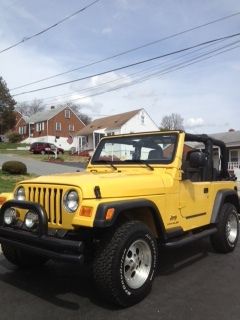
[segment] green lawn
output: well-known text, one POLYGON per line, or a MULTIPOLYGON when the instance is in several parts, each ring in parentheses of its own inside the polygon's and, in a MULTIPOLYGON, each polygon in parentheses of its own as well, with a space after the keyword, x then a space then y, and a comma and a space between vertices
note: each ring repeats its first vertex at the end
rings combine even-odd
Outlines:
POLYGON ((13 149, 17 149, 17 147, 25 147, 30 145, 26 144, 14 143, 9 143, 3 142, 1 143, 0 144, 0 150, 13 149))
POLYGON ((28 179, 35 177, 37 176, 35 175, 28 175, 30 174, 24 175, 12 175, 5 173, 3 173, 0 169, 0 193, 5 192, 11 192, 14 188, 15 184, 20 181, 28 179))

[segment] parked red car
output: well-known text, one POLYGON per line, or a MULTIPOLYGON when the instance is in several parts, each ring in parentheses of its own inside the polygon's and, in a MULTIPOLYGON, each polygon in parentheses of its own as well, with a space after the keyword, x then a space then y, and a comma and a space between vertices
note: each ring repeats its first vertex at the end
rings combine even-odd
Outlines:
POLYGON ((51 143, 39 142, 35 142, 31 144, 30 147, 29 151, 35 154, 54 154, 54 153, 57 148, 57 152, 58 154, 62 154, 64 153, 64 149, 60 148, 55 145, 51 143))

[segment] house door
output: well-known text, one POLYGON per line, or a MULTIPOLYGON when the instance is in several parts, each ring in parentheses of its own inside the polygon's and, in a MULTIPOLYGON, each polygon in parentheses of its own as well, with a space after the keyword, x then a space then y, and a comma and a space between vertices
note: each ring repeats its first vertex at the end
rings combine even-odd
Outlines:
POLYGON ((94 148, 96 148, 101 139, 101 138, 105 136, 105 134, 101 133, 94 132, 94 148))
POLYGON ((87 138, 85 136, 81 136, 80 138, 79 136, 79 150, 82 151, 87 149, 87 138))

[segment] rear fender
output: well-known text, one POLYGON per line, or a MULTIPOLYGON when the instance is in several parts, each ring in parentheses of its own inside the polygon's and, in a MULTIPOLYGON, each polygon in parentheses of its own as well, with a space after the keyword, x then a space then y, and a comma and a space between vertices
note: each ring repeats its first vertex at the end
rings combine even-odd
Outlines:
POLYGON ((236 208, 238 212, 239 213, 240 213, 240 209, 239 200, 238 194, 236 190, 229 189, 219 190, 218 192, 215 199, 212 213, 211 222, 212 223, 216 223, 218 222, 218 218, 221 208, 222 207, 224 203, 229 202, 227 203, 232 203, 236 208))

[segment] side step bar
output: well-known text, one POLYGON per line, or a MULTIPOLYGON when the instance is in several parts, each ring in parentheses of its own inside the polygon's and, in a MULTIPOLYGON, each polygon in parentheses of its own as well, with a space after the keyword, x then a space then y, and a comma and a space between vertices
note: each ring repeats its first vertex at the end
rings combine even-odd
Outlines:
POLYGON ((176 238, 168 241, 162 245, 165 247, 170 248, 177 248, 183 246, 192 242, 200 239, 211 235, 217 232, 217 228, 215 227, 213 227, 213 228, 201 231, 201 232, 193 234, 187 235, 183 237, 176 239, 176 238))

